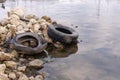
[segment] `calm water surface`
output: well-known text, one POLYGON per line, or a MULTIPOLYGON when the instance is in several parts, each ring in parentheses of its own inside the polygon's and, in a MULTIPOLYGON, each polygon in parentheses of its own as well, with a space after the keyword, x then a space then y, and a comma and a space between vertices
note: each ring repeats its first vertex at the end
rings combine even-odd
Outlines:
POLYGON ((6 5, 6 9, 5 10, 1 8, 0 9, 0 20, 4 17, 6 17, 5 13, 12 8, 16 6, 21 6, 26 7, 26 14, 34 14, 39 16, 40 17, 44 15, 48 15, 49 16, 54 20, 55 20, 60 23, 63 24, 67 25, 75 29, 79 34, 78 44, 68 48, 64 51, 60 51, 58 55, 55 51, 48 52, 55 57, 55 58, 54 62, 49 63, 45 64, 43 69, 41 70, 48 72, 48 76, 47 76, 46 80, 120 80, 120 37, 119 39, 120 31, 120 0, 9 0, 4 4, 6 5), (75 26, 79 26, 76 29, 75 26))

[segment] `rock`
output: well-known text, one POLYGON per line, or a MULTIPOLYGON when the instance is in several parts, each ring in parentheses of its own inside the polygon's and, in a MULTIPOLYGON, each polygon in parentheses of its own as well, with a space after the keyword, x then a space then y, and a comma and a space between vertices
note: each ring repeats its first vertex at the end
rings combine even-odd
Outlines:
POLYGON ((28 78, 30 79, 28 80, 34 80, 36 79, 32 76, 28 78))
POLYGON ((9 80, 8 76, 5 74, 1 74, 0 72, 0 80, 9 80))
POLYGON ((19 58, 19 62, 25 62, 27 60, 23 58, 19 58))
POLYGON ((0 53, 0 59, 1 61, 6 60, 11 60, 13 57, 13 55, 7 53, 1 52, 0 53))
POLYGON ((36 33, 40 31, 41 26, 37 23, 38 24, 34 24, 34 32, 36 32, 36 33))
POLYGON ((20 74, 20 76, 18 80, 28 80, 28 78, 25 74, 21 73, 23 74, 20 74))
POLYGON ((41 75, 37 75, 35 78, 35 80, 44 80, 43 76, 41 75))
POLYGON ((4 73, 5 69, 6 69, 6 65, 4 64, 0 64, 0 73, 4 73))
POLYGON ((30 14, 28 15, 26 15, 25 18, 28 19, 34 19, 38 20, 39 19, 36 15, 30 14))
POLYGON ((0 27, 0 34, 7 34, 8 31, 6 27, 0 27))
POLYGON ((30 62, 29 62, 28 66, 36 68, 41 68, 43 64, 43 61, 39 60, 40 59, 36 59, 34 60, 30 62))
POLYGON ((17 65, 17 63, 13 61, 7 61, 3 62, 6 64, 6 67, 14 69, 16 69, 17 65))
POLYGON ((20 20, 20 17, 18 15, 14 14, 10 16, 9 19, 13 19, 20 20))
POLYGON ((8 77, 11 79, 15 80, 16 78, 16 74, 14 72, 10 72, 12 73, 9 73, 8 77))
POLYGON ((65 48, 64 47, 63 44, 59 43, 61 42, 57 42, 53 44, 56 48, 61 49, 65 48))
POLYGON ((25 13, 25 8, 21 7, 15 7, 17 8, 13 8, 12 10, 8 12, 8 16, 11 16, 15 14, 16 15, 20 17, 21 18, 23 18, 25 13))
POLYGON ((18 70, 24 72, 26 70, 26 66, 21 66, 23 67, 18 67, 18 70))
POLYGON ((12 55, 17 58, 19 55, 16 50, 14 50, 11 52, 11 56, 12 55))
POLYGON ((50 23, 52 22, 51 18, 47 16, 42 16, 42 20, 43 19, 50 23))
POLYGON ((7 25, 9 22, 10 21, 6 18, 4 18, 4 19, 0 21, 0 24, 3 26, 7 25))

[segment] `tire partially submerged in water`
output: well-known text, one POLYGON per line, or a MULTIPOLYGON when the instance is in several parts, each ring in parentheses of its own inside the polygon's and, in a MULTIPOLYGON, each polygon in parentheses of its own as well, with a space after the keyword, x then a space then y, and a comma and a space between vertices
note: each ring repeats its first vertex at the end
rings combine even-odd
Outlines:
POLYGON ((12 48, 16 50, 25 54, 36 54, 41 53, 44 49, 45 51, 46 46, 47 48, 47 43, 42 36, 40 36, 37 34, 29 32, 25 32, 27 33, 22 33, 17 35, 10 41, 10 45, 12 45, 12 48), (24 45, 23 44, 23 43, 30 42, 31 41, 35 44, 33 45, 28 45, 30 46, 26 45, 28 46, 24 45))
POLYGON ((54 41, 58 41, 65 44, 76 43, 77 42, 78 34, 75 30, 69 27, 59 24, 54 24, 56 25, 51 25, 48 27, 48 31, 47 32, 49 37, 53 39, 54 41))

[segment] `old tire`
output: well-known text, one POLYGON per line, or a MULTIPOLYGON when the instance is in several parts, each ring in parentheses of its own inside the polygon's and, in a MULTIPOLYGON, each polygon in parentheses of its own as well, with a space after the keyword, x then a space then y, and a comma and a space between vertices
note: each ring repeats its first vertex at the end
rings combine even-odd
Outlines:
POLYGON ((25 32, 27 33, 22 33, 17 35, 14 37, 13 38, 10 42, 10 43, 12 46, 12 48, 16 50, 25 54, 34 54, 41 53, 44 49, 45 51, 46 46, 47 48, 47 42, 42 38, 44 37, 40 36, 37 34, 29 32, 25 32), (31 47, 20 44, 25 41, 30 40, 30 39, 34 39, 36 41, 37 45, 35 47, 31 47))
POLYGON ((47 32, 49 37, 53 39, 54 41, 58 41, 62 43, 68 44, 72 43, 77 42, 78 34, 76 31, 69 27, 61 25, 62 24, 58 24, 54 25, 51 25, 48 27, 48 31, 47 32))

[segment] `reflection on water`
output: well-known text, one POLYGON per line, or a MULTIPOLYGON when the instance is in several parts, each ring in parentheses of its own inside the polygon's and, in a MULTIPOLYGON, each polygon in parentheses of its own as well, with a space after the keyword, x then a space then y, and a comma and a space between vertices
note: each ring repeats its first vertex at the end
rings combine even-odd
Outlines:
MULTIPOLYGON (((4 10, 0 8, 0 15, 3 15, 8 12, 6 11, 16 6, 22 6, 26 7, 26 14, 34 13, 40 17, 43 15, 47 15, 52 17, 53 20, 55 20, 60 23, 63 24, 67 25, 75 29, 79 34, 79 41, 81 40, 83 41, 78 44, 78 49, 71 53, 75 53, 77 54, 68 55, 70 47, 69 49, 68 47, 68 51, 66 51, 67 57, 61 58, 57 58, 60 56, 64 57, 63 56, 63 55, 58 54, 55 52, 51 51, 51 55, 55 53, 54 57, 56 57, 54 62, 46 64, 43 70, 43 71, 47 71, 49 74, 46 80, 119 80, 120 78, 120 68, 119 70, 120 64, 120 53, 119 55, 120 49, 119 50, 120 44, 120 37, 119 39, 120 31, 120 13, 120 0, 6 0, 8 1, 4 4, 6 5, 6 10, 4 10), (75 26, 79 26, 76 29, 75 26)), ((6 16, 1 16, 0 19, 1 19, 6 16)), ((61 50, 60 54, 64 53, 64 51, 62 52, 61 50)))
POLYGON ((53 46, 54 45, 49 45, 47 51, 48 51, 50 56, 56 58, 65 58, 71 55, 71 54, 75 54, 77 52, 78 48, 77 44, 74 44, 70 45, 63 46, 65 47, 62 49, 58 49, 53 46))

